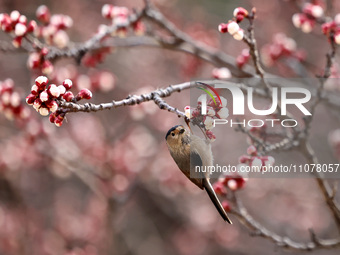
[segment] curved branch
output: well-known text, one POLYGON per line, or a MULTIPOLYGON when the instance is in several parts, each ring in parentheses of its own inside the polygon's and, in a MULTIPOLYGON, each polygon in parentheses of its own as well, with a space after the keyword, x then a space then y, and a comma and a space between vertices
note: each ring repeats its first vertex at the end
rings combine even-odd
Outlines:
POLYGON ((336 248, 340 247, 340 238, 335 239, 331 239, 325 240, 317 238, 314 232, 310 229, 311 235, 311 241, 306 243, 302 242, 298 242, 293 240, 288 237, 279 235, 269 230, 260 224, 260 223, 253 219, 236 195, 234 197, 235 203, 236 201, 237 210, 233 210, 232 213, 236 215, 242 224, 252 231, 254 236, 260 236, 265 238, 273 242, 280 247, 291 250, 302 251, 309 251, 319 249, 329 249, 336 248))

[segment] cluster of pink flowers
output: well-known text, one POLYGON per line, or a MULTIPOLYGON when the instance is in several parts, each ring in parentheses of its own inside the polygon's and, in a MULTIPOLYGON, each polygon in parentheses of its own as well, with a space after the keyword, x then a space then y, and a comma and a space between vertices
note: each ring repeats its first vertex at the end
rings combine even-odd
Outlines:
MULTIPOLYGON (((235 192, 245 187, 246 181, 247 183, 248 178, 243 175, 236 173, 235 174, 227 175, 222 175, 218 180, 218 181, 213 184, 214 191, 219 195, 225 197, 227 196, 228 190, 235 192)), ((248 154, 253 156, 246 156, 249 157, 254 157, 254 161, 257 154, 256 148, 254 146, 250 146, 247 151, 248 154)), ((223 200, 225 201, 222 201, 222 205, 227 212, 231 210, 231 206, 229 202, 227 200, 223 200)), ((265 157, 257 157, 265 161, 273 157, 267 157, 265 160, 265 157)), ((241 156, 240 161, 241 162, 245 156, 241 156)), ((237 168, 240 169, 240 165, 238 165, 237 168)), ((250 160, 248 164, 251 164, 250 160)))
MULTIPOLYGON (((109 19, 112 21, 112 25, 117 27, 117 29, 113 32, 112 36, 116 36, 117 35, 121 37, 125 37, 127 33, 127 27, 129 24, 129 16, 131 13, 129 9, 125 7, 114 6, 110 4, 105 4, 102 8, 102 16, 107 19, 109 19)), ((138 21, 133 24, 132 25, 133 30, 136 35, 143 35, 145 31, 145 25, 140 21, 138 21)))
POLYGON ((305 33, 310 33, 314 27, 317 20, 323 17, 324 15, 324 9, 322 6, 320 1, 313 1, 316 3, 305 3, 302 10, 302 13, 297 13, 292 16, 292 21, 295 27, 299 28, 300 29, 305 33))
POLYGON ((271 66, 278 60, 283 57, 289 57, 297 59, 299 61, 303 61, 305 58, 305 53, 303 50, 297 49, 297 45, 294 39, 288 37, 284 34, 283 33, 279 33, 275 35, 274 35, 272 43, 264 45, 261 50, 261 54, 263 63, 267 66, 271 66))
POLYGON ((215 98, 214 96, 215 101, 212 99, 207 100, 207 110, 206 115, 202 115, 201 112, 201 107, 203 96, 207 96, 205 95, 201 95, 198 99, 198 104, 196 108, 193 108, 189 106, 187 106, 184 108, 186 116, 194 122, 198 122, 199 124, 204 126, 206 134, 209 139, 213 141, 217 138, 211 130, 214 126, 214 119, 226 119, 229 115, 229 111, 227 107, 227 101, 224 97, 220 97, 221 101, 221 103, 216 96, 215 98))
POLYGON ((240 27, 238 23, 240 23, 243 19, 248 17, 249 14, 247 10, 242 7, 239 7, 235 9, 233 13, 234 17, 233 20, 228 21, 228 23, 221 23, 218 27, 219 32, 223 33, 227 33, 227 32, 232 35, 235 40, 242 40, 244 36, 244 30, 241 28, 240 27))
POLYGON ((238 175, 234 174, 236 175, 226 175, 219 178, 218 181, 213 184, 213 187, 217 195, 222 195, 222 196, 227 194, 227 188, 231 190, 232 191, 236 191, 243 188, 244 187, 247 180, 248 179, 241 177, 243 176, 238 175))
POLYGON ((22 15, 16 10, 12 11, 10 14, 4 13, 0 14, 0 25, 2 30, 8 33, 13 33, 14 37, 13 44, 16 47, 21 47, 22 39, 26 34, 34 32, 35 36, 44 38, 47 44, 53 45, 52 44, 60 48, 66 47, 70 39, 64 30, 72 26, 73 22, 69 16, 60 14, 54 15, 51 16, 49 9, 44 5, 37 8, 36 15, 37 19, 43 24, 40 27, 35 20, 28 22, 26 16, 22 15))
POLYGON ((40 50, 35 52, 30 53, 27 61, 27 65, 30 69, 34 69, 41 70, 42 73, 46 75, 50 75, 53 71, 54 69, 53 65, 49 60, 45 59, 45 57, 48 53, 48 49, 44 47, 40 50))
MULTIPOLYGON (((242 176, 235 174, 233 175, 226 175, 219 178, 218 181, 213 184, 213 187, 216 194, 222 196, 222 197, 226 197, 228 193, 228 189, 234 192, 243 188, 244 188, 247 181, 247 178, 242 177, 242 176)), ((230 212, 231 210, 231 205, 228 200, 224 199, 221 203, 226 212, 230 212)))
MULTIPOLYGON (((247 148, 247 155, 242 155, 239 159, 240 164, 237 165, 237 168, 240 172, 240 174, 224 175, 219 178, 218 181, 213 184, 213 187, 216 193, 217 194, 226 197, 228 190, 235 191, 239 190, 245 187, 245 185, 248 179, 244 174, 241 175, 242 166, 246 166, 245 165, 257 168, 258 170, 262 170, 262 166, 266 166, 273 165, 275 161, 273 157, 269 156, 259 156, 256 147, 252 145, 247 148)), ((231 204, 226 200, 222 201, 222 205, 227 212, 231 210, 231 204)))
POLYGON ((45 42, 50 45, 54 45, 60 48, 66 47, 69 41, 69 38, 65 30, 73 26, 73 22, 72 18, 66 15, 61 14, 57 14, 51 15, 51 14, 47 6, 42 5, 37 8, 36 12, 36 16, 38 20, 43 24, 39 26, 34 31, 36 36, 44 38, 45 42))
POLYGON ((273 165, 275 163, 275 159, 271 156, 259 156, 256 147, 252 145, 250 145, 247 150, 247 155, 242 155, 239 159, 239 163, 238 168, 241 169, 242 165, 247 165, 253 168, 255 168, 259 170, 262 170, 263 165, 264 166, 268 167, 273 165))
POLYGON ((48 86, 48 78, 44 76, 40 76, 35 80, 35 84, 31 87, 31 93, 26 98, 26 103, 33 106, 34 109, 42 115, 46 116, 50 114, 49 120, 53 123, 59 127, 62 125, 65 116, 64 112, 58 110, 58 105, 57 100, 64 100, 68 102, 74 102, 78 101, 82 99, 88 99, 92 98, 92 92, 87 89, 82 89, 75 97, 70 90, 72 86, 72 81, 68 79, 64 80, 63 84, 58 86, 54 84, 49 85, 46 89, 47 84, 48 86))
POLYGON ((16 9, 9 14, 5 13, 1 13, 0 16, 0 24, 2 31, 13 34, 14 38, 12 42, 15 47, 20 47, 22 42, 22 38, 28 33, 32 33, 36 28, 37 27, 37 23, 33 20, 27 23, 27 19, 25 15, 21 15, 16 9))
POLYGON ((334 40, 335 43, 339 45, 340 43, 340 14, 337 14, 334 19, 335 20, 328 21, 330 22, 323 23, 322 27, 322 31, 330 40, 334 40))
POLYGON ((237 56, 236 61, 237 66, 241 69, 246 64, 247 64, 250 58, 250 56, 249 49, 246 48, 245 50, 244 48, 239 56, 237 56))
POLYGON ((10 120, 17 119, 26 119, 28 118, 30 113, 29 111, 22 103, 20 94, 16 91, 14 89, 14 84, 13 80, 9 79, 4 80, 6 81, 0 82, 0 112, 4 113, 5 117, 10 120))

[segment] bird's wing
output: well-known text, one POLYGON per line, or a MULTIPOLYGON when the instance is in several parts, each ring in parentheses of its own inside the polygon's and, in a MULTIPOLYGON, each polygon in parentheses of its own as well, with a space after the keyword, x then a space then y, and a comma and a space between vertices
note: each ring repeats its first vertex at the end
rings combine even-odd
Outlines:
POLYGON ((203 181, 204 175, 202 171, 202 167, 203 165, 202 160, 200 156, 197 152, 193 151, 191 151, 190 154, 190 172, 188 178, 199 187, 202 189, 203 189, 203 181))

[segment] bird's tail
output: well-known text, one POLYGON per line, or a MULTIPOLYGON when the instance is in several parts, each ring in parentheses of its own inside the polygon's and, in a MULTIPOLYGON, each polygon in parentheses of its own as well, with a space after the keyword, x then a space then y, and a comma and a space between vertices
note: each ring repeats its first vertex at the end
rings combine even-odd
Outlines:
POLYGON ((211 200, 220 214, 223 219, 224 220, 230 224, 232 224, 232 222, 229 218, 223 207, 218 198, 209 180, 205 179, 203 179, 203 185, 211 200))

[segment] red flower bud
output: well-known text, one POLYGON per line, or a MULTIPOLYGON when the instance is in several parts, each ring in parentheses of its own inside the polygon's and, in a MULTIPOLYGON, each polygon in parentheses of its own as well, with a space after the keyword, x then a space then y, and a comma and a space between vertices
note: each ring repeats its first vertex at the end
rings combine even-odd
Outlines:
POLYGON ((40 76, 36 78, 35 83, 39 88, 43 88, 41 87, 45 88, 45 86, 46 86, 48 82, 48 78, 45 76, 40 76))
POLYGON ((36 21, 33 20, 29 22, 27 27, 27 31, 28 33, 35 32, 33 31, 37 28, 37 24, 36 21))
POLYGON ((58 115, 57 115, 54 121, 54 124, 58 127, 60 127, 62 125, 64 118, 65 114, 60 114, 58 115))
POLYGON ((36 96, 32 94, 29 94, 26 98, 26 103, 30 105, 32 105, 34 102, 36 98, 36 96))
POLYGON ((218 28, 219 32, 223 33, 227 33, 228 31, 228 24, 222 23, 218 26, 218 28))
POLYGON ((231 207, 229 202, 225 200, 222 202, 222 205, 224 209, 226 212, 230 212, 231 211, 231 207))
POLYGON ((62 96, 64 100, 65 99, 67 102, 71 102, 73 100, 74 96, 72 92, 70 91, 67 92, 62 96))
POLYGON ((64 79, 63 85, 66 89, 67 90, 71 89, 73 84, 71 80, 70 79, 66 79, 65 81, 64 79))
POLYGON ((239 157, 239 162, 242 163, 249 163, 251 159, 250 156, 244 155, 243 155, 239 157))
POLYGON ((240 14, 239 13, 236 17, 237 24, 238 23, 239 23, 243 20, 245 16, 240 14))
POLYGON ((55 122, 56 118, 56 113, 52 113, 51 115, 50 113, 49 120, 52 124, 53 123, 55 122))
POLYGON ((42 51, 40 52, 42 56, 46 56, 48 53, 48 48, 44 47, 40 50, 42 51))
POLYGON ((213 188, 216 194, 221 195, 226 195, 227 193, 227 191, 224 185, 222 185, 224 184, 220 182, 216 182, 213 184, 213 188))
POLYGON ((24 37, 20 36, 17 36, 17 37, 13 39, 12 43, 15 48, 19 48, 20 47, 22 43, 22 38, 24 37))
POLYGON ((40 5, 36 11, 36 15, 40 22, 45 23, 45 24, 49 23, 51 15, 49 10, 47 6, 45 5, 41 5, 41 7, 40 5))
POLYGON ((238 177, 240 178, 235 178, 235 181, 236 179, 238 189, 240 189, 244 187, 246 182, 244 178, 242 177, 238 177))
POLYGON ((86 89, 83 89, 77 94, 76 99, 77 101, 83 99, 91 99, 92 97, 92 92, 90 90, 86 89))
POLYGON ((241 7, 239 7, 235 9, 234 10, 233 14, 235 18, 236 17, 239 15, 245 17, 249 16, 248 15, 248 12, 245 8, 241 7))

